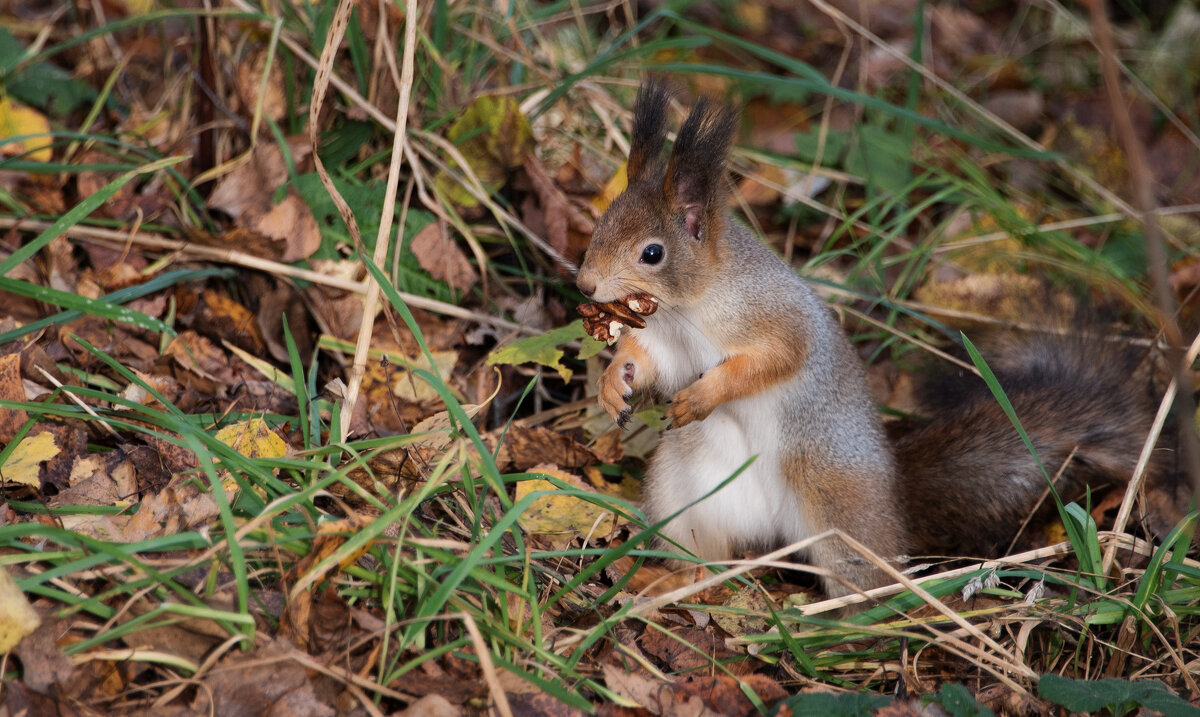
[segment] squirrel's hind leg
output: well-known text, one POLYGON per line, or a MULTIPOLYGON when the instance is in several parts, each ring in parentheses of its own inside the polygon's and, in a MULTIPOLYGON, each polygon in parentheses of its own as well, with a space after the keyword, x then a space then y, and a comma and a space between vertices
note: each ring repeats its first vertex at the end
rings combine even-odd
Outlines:
MULTIPOLYGON (((894 500, 894 486, 879 484, 893 480, 888 468, 866 467, 860 469, 825 472, 816 480, 809 478, 802 491, 802 512, 812 536, 837 528, 892 565, 899 566, 905 558, 907 547, 906 531, 900 511, 894 500)), ((820 579, 828 596, 837 597, 895 582, 888 572, 880 568, 836 534, 819 541, 808 549, 812 564, 829 572, 820 579)))

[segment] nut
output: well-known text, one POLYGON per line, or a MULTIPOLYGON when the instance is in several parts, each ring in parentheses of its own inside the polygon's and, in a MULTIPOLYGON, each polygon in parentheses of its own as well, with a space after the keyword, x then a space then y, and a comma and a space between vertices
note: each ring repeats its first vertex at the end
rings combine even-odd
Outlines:
POLYGON ((578 312, 583 318, 585 330, 596 340, 605 341, 610 345, 617 340, 623 327, 627 326, 637 329, 645 328, 646 323, 643 317, 654 313, 658 307, 658 300, 647 292, 638 292, 612 302, 592 302, 579 305, 578 312))

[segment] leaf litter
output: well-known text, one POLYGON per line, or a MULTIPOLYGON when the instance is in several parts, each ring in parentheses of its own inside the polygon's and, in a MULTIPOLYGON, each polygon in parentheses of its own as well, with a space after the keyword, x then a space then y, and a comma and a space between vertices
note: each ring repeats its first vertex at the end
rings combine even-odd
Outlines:
MULTIPOLYGON (((652 62, 723 66, 780 78, 778 59, 737 44, 745 38, 867 93, 845 102, 766 82, 735 87, 723 70, 677 78, 690 93, 743 94, 747 139, 735 159, 740 201, 768 242, 790 257, 824 257, 811 272, 862 288, 848 257, 882 234, 904 243, 933 230, 932 266, 896 279, 930 313, 1016 321, 1025 317, 1005 299, 1041 292, 1048 282, 1028 266, 1062 264, 1076 245, 1027 239, 1039 227, 1078 222, 1077 241, 1114 274, 1087 276, 1103 304, 1143 268, 1128 223, 1031 158, 993 154, 993 170, 1012 193, 994 192, 965 166, 979 158, 965 141, 928 133, 917 147, 901 116, 863 108, 909 83, 910 67, 887 52, 854 50, 843 22, 817 4, 742 3, 730 16, 698 5, 615 69, 578 63, 613 57, 632 18, 577 9, 563 17, 522 9, 512 23, 490 24, 462 8, 416 3, 431 23, 406 148, 399 215, 384 274, 411 302, 412 325, 390 307, 373 317, 361 398, 339 443, 338 406, 363 319, 364 259, 316 177, 312 153, 320 153, 369 242, 377 235, 390 137, 374 109, 395 106, 398 80, 386 53, 397 46, 406 13, 357 3, 348 39, 330 67, 342 94, 321 108, 320 146, 309 146, 304 125, 314 77, 307 63, 329 16, 286 13, 277 39, 270 21, 123 2, 52 17, 36 2, 0 10, 2 213, 0 263, 42 232, 57 232, 35 255, 6 267, 0 332, 14 332, 58 311, 63 294, 87 299, 82 312, 0 344, 0 477, 0 616, 0 639, 18 639, 0 697, 7 712, 86 711, 246 714, 752 714, 780 706, 780 714, 916 714, 933 702, 953 714, 1027 714, 1085 705, 1070 684, 1038 690, 1019 668, 1091 678, 1120 663, 1107 648, 1124 616, 1104 600, 1072 613, 1061 589, 1043 609, 1023 606, 1040 570, 1069 579, 1071 566, 1014 562, 997 582, 965 602, 944 598, 1015 652, 1009 663, 963 647, 918 599, 872 615, 885 629, 813 612, 814 586, 799 573, 762 566, 728 581, 647 562, 637 478, 662 422, 661 410, 643 405, 629 434, 615 429, 590 398, 604 348, 576 322, 565 263, 578 262, 598 215, 623 189, 628 89, 652 62), (54 230, 53 221, 151 158, 190 157, 178 165, 122 184, 85 220, 54 230), (237 268, 112 303, 103 298, 166 275, 219 265, 237 268), (211 141, 216 164, 201 168, 195 149, 211 141), (886 197, 908 195, 914 211, 893 213, 886 197), (547 106, 548 91, 575 84, 547 106), (216 118, 196 126, 203 106, 216 118)), ((925 70, 971 88, 990 114, 1031 134, 1086 175, 1119 188, 1126 164, 1098 89, 1066 75, 1084 40, 1067 32, 1061 9, 1021 16, 933 4, 925 70), (1050 38, 1033 58, 1008 57, 998 15, 1019 35, 1050 38)), ((1120 643, 1164 690, 1101 693, 1098 704, 1194 710, 1194 587, 1181 582, 1143 608, 1142 644, 1120 643)), ((1195 139, 1185 124, 1150 121, 1190 102, 1170 79, 1173 63, 1158 57, 1148 81, 1161 93, 1136 100, 1135 116, 1161 171, 1164 204, 1196 203, 1195 139)), ((916 44, 911 3, 869 3, 858 16, 886 43, 916 44)), ((881 355, 871 374, 895 396, 905 354, 858 325, 865 346, 881 355)), ((1172 268, 1185 312, 1195 312, 1196 261, 1186 255, 1172 268)), ((1169 20, 1129 21, 1130 43, 1173 37, 1169 20)), ((1130 539, 1124 574, 1139 576, 1152 551, 1130 539)), ((1164 516, 1187 500, 1148 487, 1146 501, 1164 516)), ((1113 492, 1090 506, 1102 525, 1120 501, 1113 492)), ((1051 525, 1029 548, 1043 559, 1056 538, 1051 525)), ((1178 212, 1173 234, 1196 234, 1194 216, 1178 212)), ((931 118, 942 98, 929 90, 916 105, 931 118)), ((1164 43, 1154 51, 1188 54, 1187 43, 1164 43)), ((1176 523, 1167 519, 1141 536, 1161 536, 1176 523)), ((1180 552, 1170 570, 1196 570, 1180 552)), ((974 138, 992 143, 986 121, 974 138)), ((1067 311, 1073 298, 1048 292, 1067 311)))

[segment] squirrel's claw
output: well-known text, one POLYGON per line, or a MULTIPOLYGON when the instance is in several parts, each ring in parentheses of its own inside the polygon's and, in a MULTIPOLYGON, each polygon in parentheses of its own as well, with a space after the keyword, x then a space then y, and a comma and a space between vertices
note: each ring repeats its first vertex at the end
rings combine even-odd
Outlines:
POLYGON ((667 413, 670 428, 680 428, 698 420, 702 420, 712 413, 715 405, 704 391, 705 386, 700 381, 682 390, 672 398, 667 413))

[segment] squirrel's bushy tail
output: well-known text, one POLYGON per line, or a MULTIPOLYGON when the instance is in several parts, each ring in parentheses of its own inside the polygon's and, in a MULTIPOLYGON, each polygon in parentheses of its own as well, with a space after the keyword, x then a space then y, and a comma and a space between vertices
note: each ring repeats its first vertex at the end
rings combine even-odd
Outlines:
MULTIPOLYGON (((978 347, 998 379, 1051 478, 1064 502, 1079 499, 1087 487, 1126 484, 1132 475, 1163 395, 1152 350, 1095 336, 1030 334, 985 340, 978 347)), ((929 420, 918 422, 895 443, 904 505, 916 554, 996 555, 1005 550, 1043 498, 1039 516, 1054 509, 1042 471, 983 379, 963 369, 954 375, 923 379, 917 395, 929 420)), ((1163 481, 1170 473, 1174 453, 1160 443, 1148 468, 1148 481, 1163 481)))

